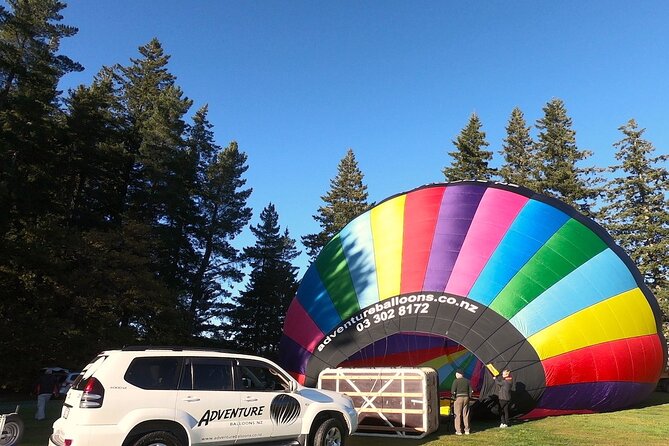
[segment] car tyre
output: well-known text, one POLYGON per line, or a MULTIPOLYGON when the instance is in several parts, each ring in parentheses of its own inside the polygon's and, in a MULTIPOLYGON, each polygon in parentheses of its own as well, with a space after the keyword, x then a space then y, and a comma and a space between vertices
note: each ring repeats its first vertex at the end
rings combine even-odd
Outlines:
POLYGON ((12 446, 20 444, 24 429, 24 424, 20 417, 16 414, 12 414, 7 416, 5 421, 5 425, 0 436, 0 446, 12 446))
POLYGON ((169 432, 165 431, 155 431, 146 434, 137 440, 132 446, 182 446, 176 436, 169 432))
POLYGON ((338 419, 332 418, 333 419, 328 419, 322 422, 315 432, 312 446, 345 446, 346 434, 342 425, 338 419))

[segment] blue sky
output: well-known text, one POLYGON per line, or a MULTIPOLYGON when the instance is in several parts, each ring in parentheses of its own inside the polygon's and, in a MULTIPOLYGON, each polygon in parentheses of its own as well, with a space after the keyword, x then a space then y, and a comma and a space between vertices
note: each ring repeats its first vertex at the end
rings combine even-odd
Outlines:
MULTIPOLYGON (((235 139, 248 157, 247 185, 255 189, 249 203, 254 209, 254 225, 262 208, 270 201, 276 204, 282 227, 288 227, 293 238, 320 230, 313 217, 347 148, 353 148, 373 202, 427 183, 443 181, 442 168, 450 162, 446 153, 453 150, 452 142, 474 111, 479 115, 498 166, 500 148, 509 116, 515 105, 522 109, 529 125, 542 116, 542 107, 553 98, 564 99, 580 148, 595 152, 584 165, 606 166, 614 163, 612 144, 622 138, 617 128, 634 117, 660 153, 669 153, 669 26, 669 1, 280 1, 70 0, 63 21, 79 28, 79 34, 62 42, 60 52, 85 65, 86 71, 64 77, 63 89, 89 82, 102 65, 126 64, 138 54, 137 48, 157 36, 171 58, 169 68, 188 97, 194 100, 193 112, 207 102, 218 143, 223 146, 235 139)), ((254 242, 248 235, 239 240, 242 245, 254 242)))

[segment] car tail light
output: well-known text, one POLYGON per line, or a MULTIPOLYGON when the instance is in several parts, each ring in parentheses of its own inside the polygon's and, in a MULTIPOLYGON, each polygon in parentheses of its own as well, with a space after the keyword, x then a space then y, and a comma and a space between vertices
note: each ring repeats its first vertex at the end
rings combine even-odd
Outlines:
POLYGON ((78 384, 82 388, 83 393, 79 404, 80 408, 98 408, 102 406, 104 395, 104 388, 100 381, 93 377, 91 377, 78 384))

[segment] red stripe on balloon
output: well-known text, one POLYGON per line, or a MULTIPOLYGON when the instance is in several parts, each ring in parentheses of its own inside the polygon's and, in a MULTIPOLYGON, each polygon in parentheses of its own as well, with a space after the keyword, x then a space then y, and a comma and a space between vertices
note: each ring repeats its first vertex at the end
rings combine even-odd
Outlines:
POLYGON ((656 382, 662 369, 663 353, 658 336, 654 334, 645 336, 623 339, 595 345, 573 351, 547 359, 542 362, 545 372, 547 386, 593 382, 616 381, 644 382, 648 383, 656 382))
POLYGON ((406 197, 404 219, 404 228, 402 254, 402 260, 401 293, 409 293, 422 290, 424 280, 429 260, 433 237, 438 218, 445 187, 429 187, 409 193, 406 197))
POLYGON ((570 415, 575 414, 591 414, 596 412, 592 410, 566 410, 552 409, 536 408, 519 418, 527 420, 533 419, 544 418, 550 416, 570 415))
POLYGON ((292 300, 287 313, 284 324, 284 333, 294 341, 310 352, 313 352, 319 340, 323 338, 323 334, 309 315, 299 302, 297 298, 292 300))

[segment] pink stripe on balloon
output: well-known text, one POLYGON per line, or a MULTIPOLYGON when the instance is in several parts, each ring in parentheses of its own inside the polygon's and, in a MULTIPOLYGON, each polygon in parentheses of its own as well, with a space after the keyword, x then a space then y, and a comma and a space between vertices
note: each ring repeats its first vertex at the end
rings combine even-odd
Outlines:
POLYGON ((445 289, 446 292, 462 296, 467 296, 481 272, 520 211, 530 198, 501 189, 488 188, 484 195, 478 208, 463 244, 452 273, 445 289))
POLYGON ((313 352, 317 345, 324 335, 301 305, 296 297, 291 303, 288 310, 284 324, 284 333, 294 341, 310 352, 313 352))

